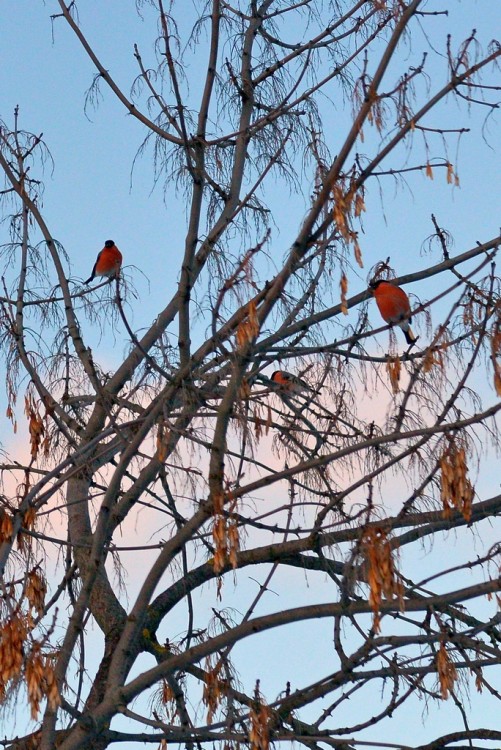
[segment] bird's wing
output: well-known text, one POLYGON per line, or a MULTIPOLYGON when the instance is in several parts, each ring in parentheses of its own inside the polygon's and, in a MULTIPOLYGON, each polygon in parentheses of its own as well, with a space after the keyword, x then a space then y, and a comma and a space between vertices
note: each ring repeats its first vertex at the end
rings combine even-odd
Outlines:
POLYGON ((94 279, 97 266, 101 253, 99 253, 94 264, 91 275, 87 280, 82 283, 87 284, 94 279))

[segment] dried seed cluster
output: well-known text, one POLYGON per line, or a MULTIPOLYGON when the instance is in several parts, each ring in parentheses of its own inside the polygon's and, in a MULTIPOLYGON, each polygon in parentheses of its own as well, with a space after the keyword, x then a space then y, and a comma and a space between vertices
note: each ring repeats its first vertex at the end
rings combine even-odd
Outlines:
POLYGON ((436 666, 438 674, 441 696, 443 700, 447 700, 453 689, 458 676, 457 671, 443 641, 442 641, 436 656, 436 666))
POLYGON ((259 330, 259 321, 257 313, 257 309, 255 301, 251 300, 248 305, 247 311, 247 315, 243 321, 239 325, 236 332, 236 340, 238 348, 241 349, 258 334, 259 330))
POLYGON ((50 707, 55 708, 60 702, 60 698, 51 657, 42 652, 42 643, 33 636, 33 630, 35 626, 32 610, 39 616, 43 614, 47 586, 44 577, 36 567, 27 574, 21 602, 27 604, 27 611, 22 613, 20 603, 16 602, 14 586, 9 589, 9 606, 5 608, 5 613, 0 625, 0 703, 6 700, 11 689, 18 685, 21 678, 25 681, 32 719, 37 719, 40 709, 40 702, 46 697, 50 707))
POLYGON ((25 413, 28 419, 28 424, 30 439, 30 450, 33 461, 37 459, 43 441, 44 456, 48 456, 49 444, 47 439, 43 440, 46 434, 46 430, 44 425, 44 421, 37 406, 34 398, 28 393, 25 397, 25 413))
POLYGON ((256 687, 253 703, 249 713, 250 723, 249 736, 250 750, 269 750, 269 731, 270 729, 269 724, 271 716, 271 709, 267 706, 262 697, 257 686, 256 687))
POLYGON ((25 670, 25 678, 31 712, 31 719, 37 720, 40 709, 40 703, 43 698, 47 698, 49 706, 53 709, 57 707, 60 703, 60 698, 51 661, 48 657, 42 654, 40 644, 35 642, 30 655, 26 661, 25 670))
POLYGON ((399 578, 394 559, 394 553, 392 544, 385 530, 379 527, 372 527, 364 531, 361 543, 361 551, 364 557, 367 581, 370 589, 369 603, 373 611, 373 625, 375 632, 379 632, 381 616, 380 610, 383 597, 389 600, 398 599, 403 610, 403 586, 399 578))
POLYGON ((214 666, 213 661, 214 656, 209 656, 206 661, 204 679, 204 684, 202 700, 208 709, 207 714, 207 725, 212 724, 216 711, 223 700, 226 694, 227 683, 221 678, 222 662, 219 658, 214 666))
POLYGON ((397 394, 399 391, 399 387, 401 372, 401 361, 399 357, 389 357, 386 363, 386 368, 388 373, 393 394, 397 394))
POLYGON ((494 386, 497 396, 501 397, 501 310, 498 310, 498 317, 493 327, 491 334, 491 355, 494 371, 494 386))
POLYGON ((358 186, 355 175, 353 175, 346 190, 344 186, 344 180, 339 181, 332 187, 333 205, 333 219, 337 230, 343 239, 348 243, 352 245, 356 262, 362 269, 363 265, 362 253, 358 240, 358 233, 353 229, 352 224, 353 218, 359 218, 362 212, 366 210, 364 199, 364 186, 358 186))
POLYGON ((441 481, 441 497, 444 516, 449 517, 454 509, 458 510, 468 522, 471 518, 472 506, 474 495, 474 490, 468 477, 468 469, 466 461, 466 453, 464 447, 457 445, 453 438, 449 438, 449 444, 440 459, 441 481))
POLYGON ((240 544, 237 520, 234 514, 236 504, 236 500, 231 500, 227 514, 224 513, 224 508, 225 500, 228 496, 221 492, 214 497, 213 521, 213 529, 212 533, 215 548, 213 562, 215 572, 220 573, 229 561, 233 569, 236 569, 238 562, 238 555, 240 544))

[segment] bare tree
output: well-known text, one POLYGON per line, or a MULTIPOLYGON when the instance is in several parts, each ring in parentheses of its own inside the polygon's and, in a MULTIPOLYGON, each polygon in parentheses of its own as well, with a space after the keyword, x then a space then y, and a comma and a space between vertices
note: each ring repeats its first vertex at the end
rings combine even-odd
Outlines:
MULTIPOLYGON (((17 750, 177 744, 267 750, 271 741, 349 749, 376 743, 372 732, 407 705, 452 703, 457 709, 458 729, 419 748, 498 747, 501 736, 490 719, 470 725, 464 699, 469 684, 499 700, 491 669, 501 661, 501 630, 496 606, 499 589, 499 543, 483 542, 481 529, 501 513, 501 495, 484 496, 476 487, 488 443, 497 456, 501 382, 501 304, 496 262, 500 236, 486 237, 452 255, 449 235, 436 210, 414 245, 428 242, 434 255, 416 257, 414 272, 403 277, 361 235, 367 195, 381 193, 383 204, 405 183, 427 195, 416 179, 440 173, 453 186, 459 179, 451 156, 460 137, 480 138, 463 124, 465 110, 480 107, 489 119, 499 105, 501 44, 471 35, 459 44, 445 38, 440 50, 427 37, 446 10, 423 0, 320 0, 202 3, 186 37, 188 3, 137 0, 138 12, 157 10, 156 60, 136 46, 137 77, 128 95, 92 48, 92 29, 81 28, 75 3, 60 1, 52 23, 69 27, 97 70, 88 99, 106 88, 144 128, 143 150, 154 148, 155 177, 186 200, 185 246, 169 252, 177 261, 178 289, 145 331, 135 332, 129 313, 138 304, 126 263, 119 277, 86 286, 70 280, 69 259, 41 210, 42 170, 48 151, 41 138, 23 129, 18 112, 1 126, 0 162, 5 178, 2 200, 12 239, 2 249, 1 345, 6 365, 8 417, 15 422, 21 393, 29 428, 30 456, 3 456, 0 521, 1 547, 0 697, 6 712, 31 710, 32 731, 22 737, 4 734, 3 746, 17 750), (408 348, 398 327, 368 325, 372 280, 390 280, 401 287, 433 277, 432 294, 409 298, 419 340, 408 348), (126 357, 110 374, 87 342, 98 320, 127 345, 126 357), (301 668, 266 651, 270 668, 284 675, 279 694, 268 695, 262 678, 266 638, 278 633, 289 653, 304 655, 301 668), (304 217, 291 216, 279 227, 276 195, 299 189, 308 194, 304 217), (455 556, 434 554, 431 567, 416 565, 417 555, 445 540, 455 556), (322 626, 324 664, 309 659, 316 625, 322 626), (60 578, 48 580, 45 563, 54 546, 58 551, 60 578), (444 103, 458 103, 454 128, 443 126, 444 103), (126 575, 139 577, 138 593, 128 601, 126 575), (429 65, 441 65, 441 78, 428 76, 429 65), (359 311, 354 325, 345 316, 352 307, 359 311), (308 586, 322 598, 312 603, 308 586)), ((388 727, 383 747, 418 747, 416 738, 388 727)))

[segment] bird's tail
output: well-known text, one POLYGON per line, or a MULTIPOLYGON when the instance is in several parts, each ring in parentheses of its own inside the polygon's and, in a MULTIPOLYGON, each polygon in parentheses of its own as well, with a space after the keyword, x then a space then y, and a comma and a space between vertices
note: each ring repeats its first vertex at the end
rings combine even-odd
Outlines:
POLYGON ((95 275, 91 275, 87 280, 82 283, 85 285, 89 284, 95 277, 93 276, 95 275))
POLYGON ((403 329, 407 344, 410 346, 414 345, 418 338, 413 332, 410 326, 407 326, 407 327, 403 329))

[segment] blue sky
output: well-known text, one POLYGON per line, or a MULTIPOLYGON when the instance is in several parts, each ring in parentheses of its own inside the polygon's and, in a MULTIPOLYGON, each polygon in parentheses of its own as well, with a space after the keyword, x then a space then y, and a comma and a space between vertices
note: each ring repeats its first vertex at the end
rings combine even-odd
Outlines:
MULTIPOLYGON (((139 299, 130 303, 134 326, 148 325, 176 288, 177 260, 182 256, 186 221, 184 201, 171 190, 164 194, 162 182, 154 186, 150 152, 133 162, 144 135, 141 125, 128 115, 104 85, 98 108, 88 105, 84 113, 85 96, 95 71, 70 29, 58 18, 52 26, 50 15, 59 11, 56 1, 17 0, 0 6, 0 117, 11 126, 14 107, 19 104, 21 128, 43 134, 54 161, 54 171, 48 162, 45 174, 44 214, 54 237, 63 244, 70 257, 73 278, 86 278, 105 239, 113 238, 124 254, 125 272, 134 275, 139 299)), ((436 170, 433 182, 423 174, 409 177, 409 190, 390 191, 382 211, 376 183, 369 183, 361 242, 366 268, 351 277, 350 293, 364 289, 367 271, 376 262, 389 256, 398 273, 414 272, 439 259, 438 253, 423 255, 422 243, 433 230, 430 218, 432 211, 455 238, 454 252, 460 253, 498 234, 500 223, 501 125, 499 113, 485 124, 486 108, 459 111, 451 99, 433 114, 427 124, 439 127, 469 127, 472 131, 461 138, 457 161, 454 147, 449 155, 460 176, 460 189, 447 185, 444 172, 436 170)), ((103 63, 127 93, 138 70, 133 57, 133 43, 137 43, 145 57, 153 61, 152 13, 148 5, 143 5, 143 20, 138 19, 134 2, 83 0, 79 5, 80 23, 103 63)), ((501 32, 501 3, 497 0, 442 1, 427 4, 430 10, 449 6, 450 17, 436 17, 432 41, 438 50, 444 48, 446 34, 450 31, 456 44, 469 33, 473 22, 484 45, 501 32)), ((270 189, 266 191, 279 229, 271 252, 277 264, 287 251, 306 208, 304 197, 270 189)), ((334 154, 350 115, 338 105, 339 117, 327 124, 325 138, 334 154)), ((501 720, 486 710, 486 696, 472 696, 472 709, 477 725, 487 724, 501 728, 501 720)), ((122 341, 112 344, 93 337, 104 361, 117 362, 123 350, 122 341)), ((306 637, 311 641, 310 658, 323 658, 318 644, 329 625, 313 623, 306 637)), ((494 463, 479 484, 486 493, 499 486, 499 468, 494 463)), ((430 67, 430 84, 432 91, 444 83, 444 72, 435 60, 430 67)), ((426 40, 417 31, 407 58, 419 59, 426 40)), ((435 281, 428 281, 411 290, 423 299, 435 294, 435 281)), ((422 731, 423 741, 431 738, 432 727, 422 728, 419 717, 413 730, 413 741, 422 731)), ((276 669, 263 667, 263 676, 273 694, 276 669)), ((451 730, 459 725, 449 706, 444 708, 451 730)), ((438 712, 432 719, 437 733, 447 723, 438 712)), ((196 61, 186 75, 193 76, 192 95, 197 93, 196 61)), ((431 158, 443 156, 436 137, 432 141, 431 158)), ((373 305, 368 307, 375 326, 380 324, 373 305)), ((280 649, 280 634, 275 645, 271 639, 270 653, 280 649)), ((0 227, 0 242, 8 239, 5 225, 0 227)), ((291 657, 289 650, 281 655, 285 667, 291 657)), ((255 663, 250 659, 247 668, 251 680, 255 663)), ((325 592, 311 588, 312 596, 323 597, 325 592)), ((384 168, 398 167, 391 156, 384 168)), ((433 312, 435 324, 441 317, 438 306, 433 312)), ((304 193, 307 197, 312 186, 305 181, 304 193)), ((492 401, 492 393, 487 386, 484 396, 492 401)), ((186 22, 192 4, 186 1, 186 22)), ((371 145, 371 134, 367 132, 367 152, 371 145)))

